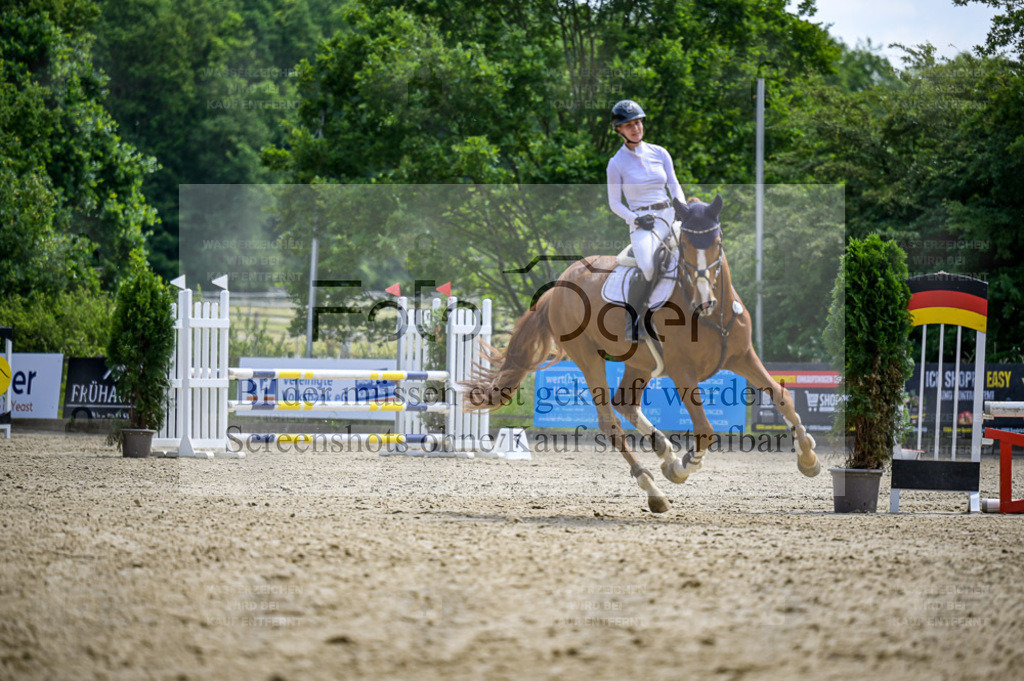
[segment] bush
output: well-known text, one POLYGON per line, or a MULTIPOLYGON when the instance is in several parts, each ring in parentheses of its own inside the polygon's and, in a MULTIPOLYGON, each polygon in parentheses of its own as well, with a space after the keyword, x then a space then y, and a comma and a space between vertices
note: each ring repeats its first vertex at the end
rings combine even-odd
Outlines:
POLYGON ((848 468, 880 468, 885 464, 902 431, 902 414, 906 383, 913 371, 910 342, 911 320, 907 308, 910 298, 905 252, 894 242, 882 240, 877 234, 863 240, 851 239, 842 260, 842 271, 836 282, 825 335, 826 345, 842 369, 842 388, 846 398, 837 416, 841 429, 853 435, 853 446, 845 463, 848 468))
POLYGON ((137 250, 132 252, 130 273, 119 287, 111 321, 110 336, 107 351, 107 364, 111 368, 119 395, 131 404, 129 427, 159 429, 164 423, 166 394, 169 383, 168 372, 175 347, 174 322, 172 311, 173 295, 157 274, 150 270, 141 251, 137 250))
POLYGON ((13 326, 15 330, 15 347, 18 352, 61 353, 68 357, 90 357, 104 355, 109 338, 110 316, 112 296, 106 292, 81 289, 57 293, 36 292, 23 296, 13 295, 0 302, 0 326, 13 326))
POLYGON ((241 357, 287 357, 288 340, 282 335, 276 336, 269 331, 269 319, 260 319, 257 313, 236 314, 237 323, 231 325, 228 330, 229 338, 229 356, 233 367, 241 357))

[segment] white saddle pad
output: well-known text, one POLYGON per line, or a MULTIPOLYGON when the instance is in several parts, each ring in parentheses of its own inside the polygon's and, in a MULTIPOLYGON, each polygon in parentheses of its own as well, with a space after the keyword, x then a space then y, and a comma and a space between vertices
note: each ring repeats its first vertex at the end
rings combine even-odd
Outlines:
MULTIPOLYGON (((616 258, 619 263, 608 277, 602 288, 602 296, 604 300, 612 304, 625 305, 628 299, 628 285, 632 272, 635 267, 635 260, 627 255, 628 247, 616 258)), ((671 296, 677 280, 678 264, 678 251, 674 251, 667 269, 655 285, 649 297, 649 308, 654 311, 664 305, 671 296)))

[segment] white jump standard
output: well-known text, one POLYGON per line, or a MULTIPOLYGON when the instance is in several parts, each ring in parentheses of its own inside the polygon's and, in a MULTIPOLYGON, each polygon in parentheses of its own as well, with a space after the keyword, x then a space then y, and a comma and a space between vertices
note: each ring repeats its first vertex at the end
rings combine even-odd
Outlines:
POLYGON ((941 272, 908 278, 908 284, 912 295, 908 306, 914 326, 922 326, 920 376, 918 398, 917 450, 921 450, 924 421, 927 327, 938 325, 938 369, 936 373, 936 389, 933 456, 932 460, 893 458, 891 480, 890 513, 899 512, 901 490, 917 490, 966 493, 969 512, 980 512, 980 472, 982 433, 982 404, 985 369, 985 345, 988 311, 988 282, 963 275, 941 272), (973 330, 976 336, 971 439, 969 460, 957 459, 957 433, 960 410, 959 403, 962 334, 964 327, 973 330), (956 326, 956 351, 952 386, 953 408, 950 421, 952 438, 949 459, 940 459, 941 417, 942 393, 944 386, 944 333, 946 325, 956 326))
MULTIPOLYGON (((985 435, 989 442, 998 443, 1000 466, 999 499, 982 499, 981 510, 987 513, 1024 513, 1024 499, 1012 499, 1012 466, 1013 446, 1024 447, 1024 434, 986 427, 985 435)), ((986 401, 984 418, 988 420, 999 418, 1007 418, 1024 419, 1024 402, 1004 402, 986 401)))
POLYGON ((244 444, 292 444, 325 442, 331 445, 357 444, 366 447, 386 447, 388 452, 471 458, 476 455, 500 457, 489 435, 489 414, 463 412, 458 384, 471 376, 479 341, 489 344, 491 332, 491 300, 484 300, 480 310, 449 297, 447 308, 442 309, 440 300, 434 300, 432 310, 409 310, 406 298, 399 298, 397 370, 323 369, 263 369, 228 367, 229 295, 226 276, 212 282, 221 289, 218 303, 192 303, 192 291, 186 288, 183 276, 172 282, 180 289, 175 311, 177 347, 170 375, 165 426, 154 439, 154 450, 180 457, 211 458, 215 455, 244 457, 244 444), (228 400, 230 380, 359 380, 419 382, 444 381, 443 401, 341 400, 291 401, 228 400), (239 433, 228 429, 229 413, 267 411, 395 412, 395 433, 239 433), (419 331, 442 314, 446 324, 446 370, 426 370, 429 346, 419 331), (427 413, 446 414, 444 432, 429 432, 421 417, 427 413))

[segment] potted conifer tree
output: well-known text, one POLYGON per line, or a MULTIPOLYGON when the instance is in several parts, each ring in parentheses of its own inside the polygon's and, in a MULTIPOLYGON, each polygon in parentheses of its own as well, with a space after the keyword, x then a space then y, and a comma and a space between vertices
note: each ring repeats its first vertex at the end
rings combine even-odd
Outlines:
POLYGON ((841 387, 845 398, 837 412, 836 427, 847 439, 847 454, 844 467, 832 469, 835 512, 876 512, 881 474, 902 431, 905 385, 913 370, 910 344, 911 320, 907 308, 910 296, 905 252, 895 243, 870 234, 865 240, 851 238, 844 253, 840 274, 835 284, 826 332, 826 344, 842 374, 841 387))
POLYGON ((174 296, 158 275, 149 268, 143 251, 137 250, 132 253, 129 274, 119 287, 111 320, 111 328, 107 351, 107 363, 116 384, 119 395, 131 405, 127 425, 120 429, 117 443, 125 457, 149 457, 153 435, 163 424, 165 416, 165 403, 169 381, 169 370, 175 343, 172 307, 174 296))

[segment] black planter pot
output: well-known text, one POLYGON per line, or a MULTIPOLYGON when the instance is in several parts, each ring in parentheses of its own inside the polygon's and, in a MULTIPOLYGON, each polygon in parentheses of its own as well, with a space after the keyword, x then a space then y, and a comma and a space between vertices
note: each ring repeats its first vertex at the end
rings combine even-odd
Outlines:
POLYGON ((155 430, 147 429, 128 429, 126 428, 121 430, 121 444, 123 457, 130 458, 145 458, 150 456, 152 448, 152 441, 155 434, 155 430))
POLYGON ((873 513, 877 511, 877 506, 882 469, 860 469, 830 468, 829 471, 832 475, 834 496, 834 512, 839 513, 873 513))

